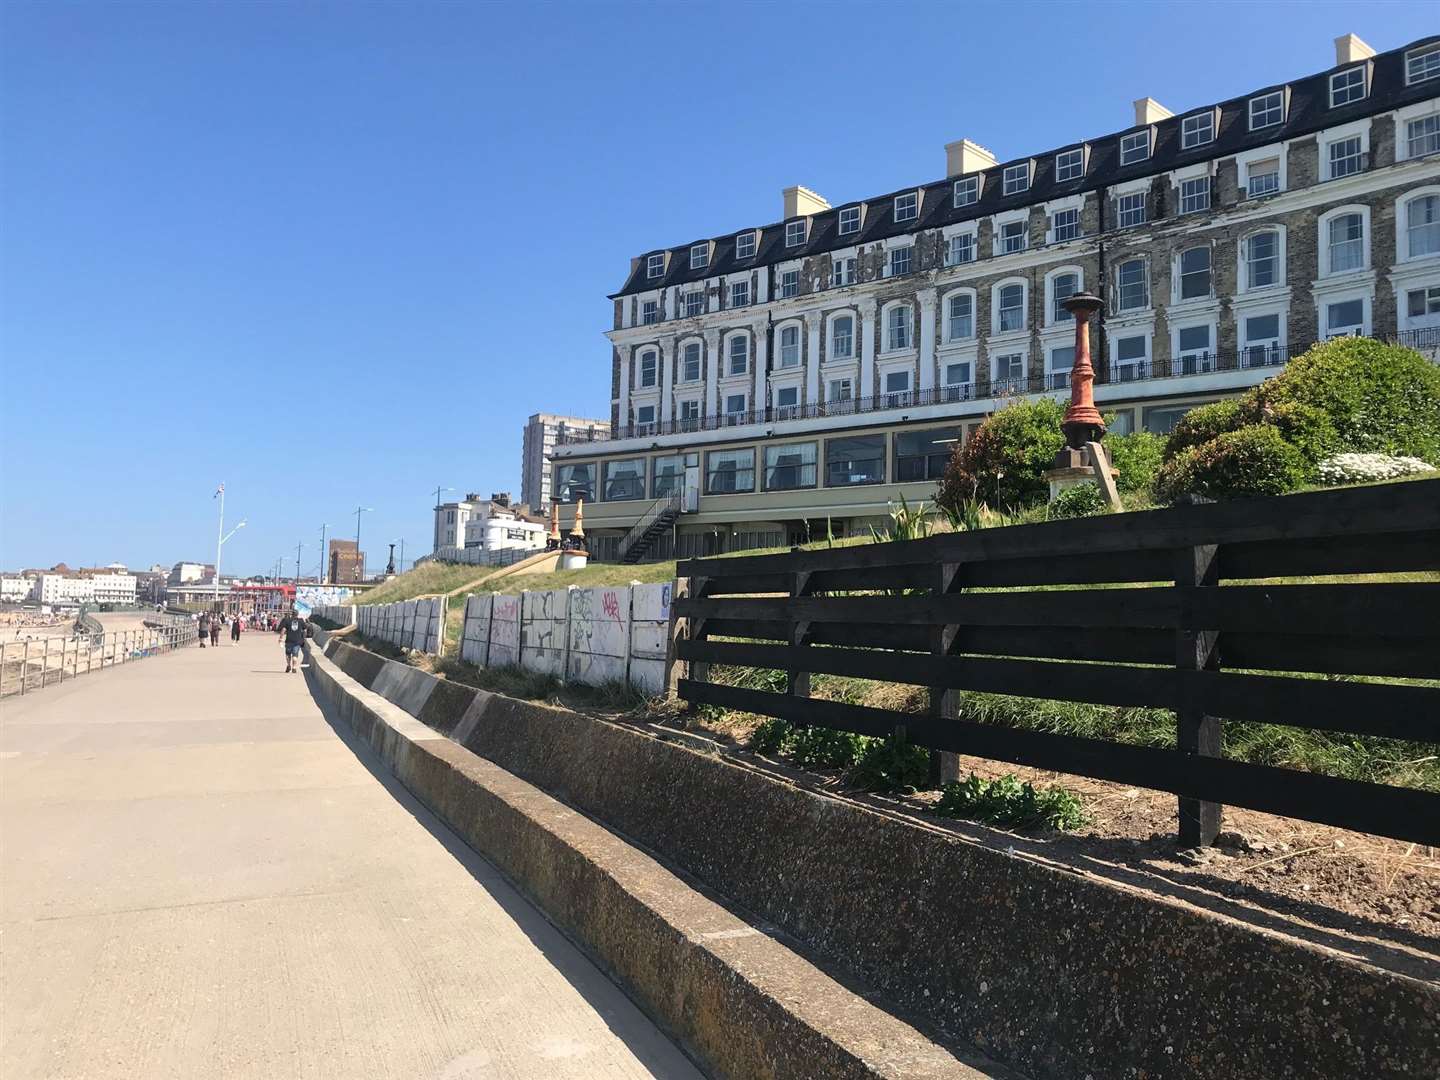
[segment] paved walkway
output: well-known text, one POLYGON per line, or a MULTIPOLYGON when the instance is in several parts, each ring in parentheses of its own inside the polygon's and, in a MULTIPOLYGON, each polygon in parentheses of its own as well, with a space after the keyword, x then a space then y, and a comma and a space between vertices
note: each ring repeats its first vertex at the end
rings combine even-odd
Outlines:
POLYGON ((109 1078, 519 1078, 699 1077, 693 1067, 614 986, 500 878, 330 725, 300 675, 283 675, 281 649, 270 635, 249 634, 239 646, 181 652, 84 677, 0 707, 0 1077, 109 1078))

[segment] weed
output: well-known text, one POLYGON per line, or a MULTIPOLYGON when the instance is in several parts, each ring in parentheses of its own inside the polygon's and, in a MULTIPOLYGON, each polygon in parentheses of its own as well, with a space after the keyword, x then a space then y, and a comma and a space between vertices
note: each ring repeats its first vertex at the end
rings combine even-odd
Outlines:
POLYGON ((794 735, 794 728, 789 722, 778 718, 766 718, 751 734, 747 742, 747 747, 755 752, 768 755, 774 755, 782 751, 788 740, 794 735))
POLYGON ((924 748, 909 743, 903 736, 893 735, 883 739, 866 738, 859 759, 846 776, 848 782, 870 791, 897 793, 913 792, 927 786, 929 771, 929 752, 924 748))
POLYGON ((966 780, 947 784, 934 810, 942 816, 975 820, 1020 828, 1043 827, 1055 830, 1073 830, 1085 824, 1086 818, 1081 800, 1075 794, 1059 787, 1036 788, 1028 782, 1023 783, 1012 773, 988 780, 972 773, 966 780))
POLYGON ((867 742, 874 741, 855 734, 816 726, 794 730, 786 748, 795 764, 803 768, 851 769, 865 752, 867 742))

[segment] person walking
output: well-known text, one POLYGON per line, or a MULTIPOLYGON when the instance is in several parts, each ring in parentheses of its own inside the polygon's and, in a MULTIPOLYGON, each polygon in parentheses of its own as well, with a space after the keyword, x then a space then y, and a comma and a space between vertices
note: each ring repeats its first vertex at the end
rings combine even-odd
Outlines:
POLYGON ((206 647, 206 640, 210 633, 210 619, 208 613, 201 613, 199 617, 197 625, 199 644, 202 649, 206 647))
POLYGON ((233 645, 238 643, 240 639, 242 628, 242 620, 238 615, 231 621, 231 631, 230 636, 233 645))
POLYGON ((285 672, 289 673, 299 670, 303 651, 303 645, 306 638, 306 622, 293 608, 287 617, 281 621, 278 635, 282 640, 286 661, 285 672))
POLYGON ((218 647, 221 623, 219 615, 214 615, 210 621, 210 642, 212 647, 218 647))

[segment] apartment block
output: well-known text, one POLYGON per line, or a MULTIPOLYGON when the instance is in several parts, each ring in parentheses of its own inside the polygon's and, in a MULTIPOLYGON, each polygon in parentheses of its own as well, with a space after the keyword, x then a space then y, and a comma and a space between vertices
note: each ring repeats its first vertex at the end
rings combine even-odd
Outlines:
POLYGON ((1168 432, 1189 408, 1246 390, 1316 342, 1347 333, 1395 339, 1435 355, 1440 342, 1440 36, 1380 54, 1349 33, 1336 40, 1335 64, 1322 72, 1259 88, 1239 98, 1173 112, 1148 96, 1133 103, 1133 124, 1120 131, 1004 162, 967 138, 947 145, 945 179, 835 206, 803 186, 784 189, 782 220, 639 255, 612 301, 612 440, 602 446, 561 436, 552 452, 554 498, 563 505, 586 500, 585 524, 599 558, 632 557, 645 534, 645 557, 696 554, 864 530, 897 499, 929 497, 951 451, 991 413, 1018 396, 1068 393, 1074 326, 1061 301, 1084 289, 1106 301, 1093 331, 1097 403, 1118 431, 1168 432))
POLYGON ((541 514, 548 513, 551 499, 551 478, 550 456, 558 442, 592 442, 610 438, 611 420, 593 419, 537 413, 528 418, 523 435, 521 501, 541 514))

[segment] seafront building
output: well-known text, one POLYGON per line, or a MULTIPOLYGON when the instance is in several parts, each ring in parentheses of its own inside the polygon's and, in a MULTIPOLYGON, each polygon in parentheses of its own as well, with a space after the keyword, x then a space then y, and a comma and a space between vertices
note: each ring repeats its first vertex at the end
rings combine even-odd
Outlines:
POLYGON ((1323 72, 1258 88, 1242 97, 1173 112, 1149 97, 1135 102, 1132 126, 1005 161, 965 138, 946 146, 946 178, 837 206, 801 186, 784 190, 783 219, 638 255, 613 300, 611 441, 559 437, 552 453, 553 494, 567 529, 581 498, 592 549, 600 559, 699 554, 865 530, 899 498, 930 498, 949 453, 993 411, 1020 395, 1067 393, 1074 329, 1061 301, 1082 289, 1107 301, 1096 330, 1097 402, 1118 431, 1167 432, 1185 411, 1259 383, 1315 342, 1346 333, 1396 339, 1434 354, 1440 339, 1440 36, 1378 54, 1349 33, 1336 40, 1335 64, 1323 72))
POLYGON ((593 419, 538 413, 529 416, 523 433, 521 501, 542 515, 549 512, 552 474, 549 460, 555 446, 561 442, 583 442, 604 440, 610 438, 611 420, 593 419))

